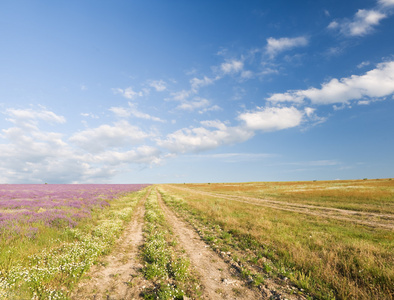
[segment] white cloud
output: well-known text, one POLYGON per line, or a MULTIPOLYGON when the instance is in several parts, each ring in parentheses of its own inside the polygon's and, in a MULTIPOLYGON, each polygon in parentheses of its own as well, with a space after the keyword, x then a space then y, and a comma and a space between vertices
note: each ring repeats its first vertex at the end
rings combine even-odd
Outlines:
POLYGON ((49 123, 65 123, 66 121, 65 117, 56 114, 43 108, 41 110, 25 109, 8 109, 4 112, 12 118, 8 120, 14 123, 20 123, 18 124, 25 123, 23 124, 30 123, 35 123, 40 120, 45 121, 49 123))
POLYGON ((295 127, 301 124, 305 115, 311 118, 315 118, 314 109, 308 108, 304 111, 300 111, 293 107, 287 108, 271 107, 273 108, 259 108, 255 111, 243 113, 238 116, 238 120, 242 121, 242 124, 235 126, 229 126, 225 122, 214 120, 204 121, 200 122, 201 127, 188 128, 184 128, 167 135, 165 139, 157 139, 157 145, 167 149, 173 153, 194 153, 217 148, 224 145, 229 145, 243 142, 253 137, 258 130, 265 131, 269 131, 282 130, 288 128, 295 127))
POLYGON ((122 107, 111 107, 109 110, 115 114, 117 116, 121 118, 125 118, 130 116, 131 114, 130 110, 128 108, 122 107))
POLYGON ((64 139, 64 135, 58 132, 50 132, 41 130, 39 121, 61 124, 65 122, 65 118, 45 109, 35 110, 8 109, 4 113, 9 117, 8 120, 15 126, 2 129, 0 136, 0 183, 7 183, 90 183, 109 182, 113 176, 134 164, 143 165, 150 165, 160 163, 160 151, 156 148, 148 146, 136 146, 135 150, 131 146, 142 143, 144 139, 154 135, 145 133, 138 128, 129 124, 125 121, 116 123, 112 126, 106 125, 76 133, 68 140, 64 139), (81 147, 74 147, 73 143, 81 147))
POLYGON ((157 91, 160 92, 165 91, 167 89, 167 85, 165 81, 161 80, 155 80, 157 81, 152 81, 148 84, 152 87, 157 91))
POLYGON ((313 115, 316 109, 308 107, 307 106, 304 110, 307 116, 310 117, 313 115))
POLYGON ((198 110, 199 113, 202 114, 209 111, 217 111, 222 109, 217 105, 215 105, 211 106, 211 104, 209 100, 202 98, 195 98, 194 100, 190 101, 185 101, 181 104, 176 107, 176 109, 181 110, 192 112, 193 111, 198 110))
POLYGON ((192 91, 182 90, 181 91, 172 93, 170 94, 173 96, 173 100, 180 101, 186 100, 192 93, 192 91))
POLYGON ((386 7, 394 6, 394 0, 379 0, 378 3, 383 6, 386 7))
POLYGON ((219 121, 206 121, 200 123, 204 127, 190 128, 192 129, 186 128, 179 130, 167 135, 166 139, 157 141, 157 144, 162 147, 166 148, 172 152, 177 153, 181 153, 198 152, 216 148, 220 146, 238 143, 245 141, 251 138, 254 134, 253 132, 242 127, 230 127, 219 121))
POLYGON ((215 80, 216 79, 209 78, 206 76, 204 76, 203 79, 194 78, 190 80, 191 88, 193 92, 197 92, 197 91, 200 87, 212 84, 215 80))
POLYGON ((252 130, 273 131, 285 129, 295 127, 301 124, 303 117, 304 113, 300 111, 294 107, 269 107, 265 108, 258 108, 258 110, 250 112, 240 114, 237 119, 244 121, 246 128, 252 130))
POLYGON ((362 101, 358 101, 358 103, 356 104, 361 105, 368 105, 372 102, 371 101, 363 100, 362 101))
POLYGON ((271 95, 267 100, 274 102, 282 102, 286 101, 293 102, 302 102, 305 98, 310 99, 313 104, 322 104, 345 103, 351 100, 359 100, 368 97, 379 97, 377 98, 388 96, 394 93, 394 61, 377 64, 378 67, 360 76, 356 75, 353 75, 347 78, 333 79, 326 83, 322 84, 321 89, 313 88, 305 90, 295 90, 284 93, 279 93, 271 95))
POLYGON ((130 106, 126 108, 122 107, 111 107, 109 110, 119 117, 123 118, 131 116, 142 119, 151 120, 157 122, 166 122, 166 121, 154 116, 142 112, 137 109, 137 105, 133 103, 129 102, 128 105, 130 106))
POLYGON ((270 97, 266 99, 273 102, 292 102, 301 103, 304 99, 305 98, 302 94, 297 91, 292 91, 288 92, 282 93, 277 93, 270 96, 270 97))
POLYGON ((210 105, 210 101, 206 99, 195 99, 197 100, 189 101, 185 102, 176 107, 178 108, 176 109, 190 111, 194 111, 194 110, 206 107, 210 105))
POLYGON ((131 164, 129 163, 138 164, 146 164, 150 165, 154 164, 158 164, 161 162, 160 155, 160 151, 156 148, 149 146, 139 146, 135 150, 123 151, 109 151, 102 152, 96 155, 86 155, 85 158, 86 162, 97 163, 108 165, 117 166, 121 164, 131 164))
POLYGON ((367 34, 371 32, 375 26, 379 25, 381 20, 387 17, 387 15, 377 10, 373 10, 359 9, 351 21, 345 20, 341 22, 335 21, 331 22, 328 26, 329 29, 339 29, 342 34, 349 36, 362 36, 367 34))
POLYGON ((357 68, 359 68, 359 69, 370 65, 370 62, 369 61, 365 61, 363 62, 358 65, 357 64, 357 68))
POLYGON ((137 127, 130 125, 127 121, 123 120, 118 122, 117 122, 112 126, 105 124, 93 129, 89 129, 76 133, 70 137, 70 141, 88 152, 95 153, 107 150, 109 148, 116 148, 134 145, 143 142, 147 138, 153 135, 144 132, 137 127))
POLYGON ((334 21, 330 22, 330 24, 326 27, 330 29, 335 29, 339 27, 340 26, 338 22, 337 21, 334 21))
POLYGON ((9 109, 8 113, 12 115, 16 119, 11 120, 16 126, 2 130, 1 138, 4 139, 0 145, 0 179, 2 183, 39 183, 56 180, 58 182, 70 182, 74 179, 79 179, 83 171, 80 162, 75 159, 75 155, 73 151, 63 139, 62 133, 42 131, 38 128, 38 124, 31 126, 26 126, 26 122, 41 120, 52 122, 63 123, 65 119, 45 110, 40 111, 9 109), (18 119, 27 117, 23 123, 18 119))
POLYGON ((92 113, 81 113, 81 116, 85 117, 89 117, 94 119, 98 119, 99 117, 96 115, 92 113))
POLYGON ((223 109, 221 107, 217 105, 212 105, 214 106, 207 107, 200 110, 199 111, 200 114, 202 114, 209 111, 219 111, 223 109))
POLYGON ((213 84, 216 80, 220 79, 219 75, 218 77, 210 78, 206 76, 205 75, 202 79, 195 77, 190 80, 190 90, 182 90, 178 92, 171 93, 172 99, 176 101, 185 101, 192 95, 198 94, 198 92, 201 87, 213 84))
POLYGON ((128 99, 130 99, 132 100, 138 97, 141 97, 145 94, 141 91, 139 92, 135 92, 132 87, 129 87, 125 89, 117 88, 113 88, 112 90, 114 94, 119 94, 128 99))
POLYGON ((266 53, 272 58, 273 58, 279 53, 297 47, 305 46, 308 45, 308 39, 303 36, 299 36, 301 37, 291 38, 284 38, 276 39, 272 37, 268 38, 267 40, 266 53))
POLYGON ((240 72, 243 68, 244 67, 244 63, 243 62, 239 60, 233 59, 221 64, 220 68, 225 74, 234 73, 240 72))

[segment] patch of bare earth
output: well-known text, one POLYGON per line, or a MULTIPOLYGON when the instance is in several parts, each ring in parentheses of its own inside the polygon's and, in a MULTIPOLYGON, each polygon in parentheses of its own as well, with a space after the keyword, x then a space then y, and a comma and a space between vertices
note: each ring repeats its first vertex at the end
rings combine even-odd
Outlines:
POLYGON ((139 271, 143 266, 138 256, 139 250, 143 243, 143 230, 145 207, 144 205, 146 197, 144 197, 135 208, 133 215, 132 220, 124 231, 110 255, 105 258, 99 265, 95 265, 88 273, 85 279, 80 282, 78 286, 74 291, 71 298, 76 300, 83 299, 92 299, 96 300, 103 299, 111 300, 118 299, 137 299, 142 290, 147 283, 139 271))
POLYGON ((171 186, 171 188, 213 197, 220 198, 231 201, 235 201, 258 206, 262 206, 280 210, 322 217, 351 222, 372 227, 376 227, 394 230, 394 216, 392 215, 358 211, 316 206, 285 202, 251 197, 213 193, 186 188, 181 188, 177 186, 171 186))
POLYGON ((171 227, 181 246, 184 249, 194 271, 198 274, 202 289, 202 299, 263 299, 261 293, 256 289, 252 289, 247 286, 245 282, 237 277, 238 271, 226 262, 203 241, 195 230, 187 223, 178 218, 163 202, 159 193, 158 198, 159 204, 163 211, 167 222, 171 227))

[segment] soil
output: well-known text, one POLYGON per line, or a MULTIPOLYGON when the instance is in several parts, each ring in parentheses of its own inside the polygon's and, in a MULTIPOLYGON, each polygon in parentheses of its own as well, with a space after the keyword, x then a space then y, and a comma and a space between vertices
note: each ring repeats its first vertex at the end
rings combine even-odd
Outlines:
POLYGON ((143 243, 143 229, 146 197, 136 206, 132 220, 124 231, 110 255, 105 258, 100 264, 93 266, 85 277, 74 291, 71 298, 76 300, 85 299, 92 299, 96 300, 103 299, 111 300, 116 299, 137 299, 142 290, 149 283, 144 280, 139 271, 143 266, 141 261, 138 256, 139 250, 143 243))

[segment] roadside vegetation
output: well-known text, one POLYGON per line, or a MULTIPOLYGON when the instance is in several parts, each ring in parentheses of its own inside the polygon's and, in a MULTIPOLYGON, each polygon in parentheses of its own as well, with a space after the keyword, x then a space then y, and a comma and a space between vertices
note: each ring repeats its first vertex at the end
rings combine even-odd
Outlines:
MULTIPOLYGON (((58 227, 43 221, 16 223, 21 232, 30 232, 29 228, 36 228, 34 235, 28 234, 15 234, 9 230, 2 230, 0 244, 0 299, 67 299, 74 286, 85 272, 97 261, 99 257, 110 252, 112 246, 123 230, 124 224, 130 221, 131 215, 135 206, 146 192, 146 189, 117 198, 114 198, 104 206, 92 206, 87 217, 79 219, 77 224, 70 226, 66 223, 61 223, 58 227)), ((83 199, 78 200, 83 204, 83 199)))
POLYGON ((238 201, 234 198, 218 197, 220 195, 256 197, 289 203, 316 205, 323 207, 385 213, 389 225, 394 213, 394 182, 390 180, 335 182, 263 183, 225 184, 162 185, 161 189, 165 202, 192 223, 210 245, 239 266, 242 273, 249 277, 251 283, 258 285, 271 278, 280 278, 289 281, 288 287, 295 293, 319 299, 392 299, 394 294, 394 254, 393 230, 373 226, 361 225, 349 219, 345 221, 332 218, 328 214, 319 216, 302 213, 298 211, 284 210, 261 206, 238 201), (211 194, 201 194, 197 191, 211 192, 211 194))

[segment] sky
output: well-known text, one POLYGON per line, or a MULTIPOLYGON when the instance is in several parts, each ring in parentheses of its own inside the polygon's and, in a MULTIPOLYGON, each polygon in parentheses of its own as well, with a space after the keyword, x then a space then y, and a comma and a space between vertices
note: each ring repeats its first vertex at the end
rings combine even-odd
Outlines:
POLYGON ((394 175, 394 0, 343 0, 257 1, 212 0, 186 1, 177 0, 127 1, 41 1, 1 0, 0 9, 0 183, 161 183, 283 181, 388 178, 394 175))

